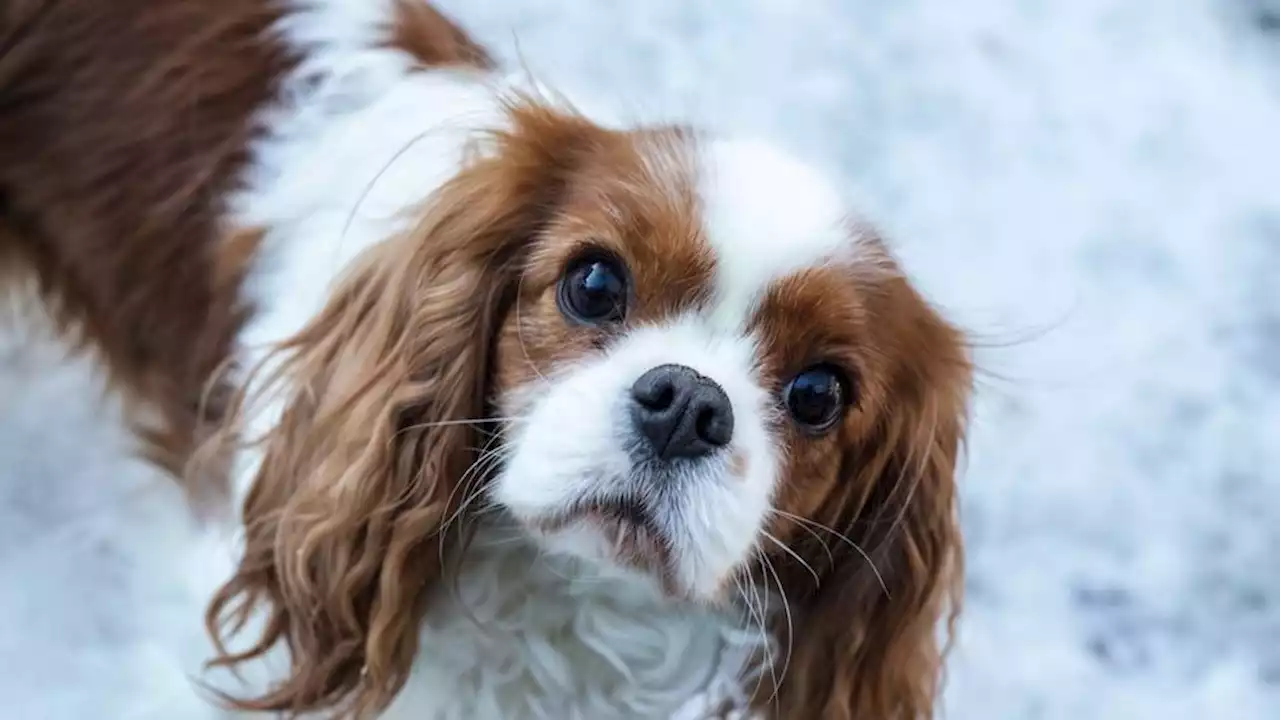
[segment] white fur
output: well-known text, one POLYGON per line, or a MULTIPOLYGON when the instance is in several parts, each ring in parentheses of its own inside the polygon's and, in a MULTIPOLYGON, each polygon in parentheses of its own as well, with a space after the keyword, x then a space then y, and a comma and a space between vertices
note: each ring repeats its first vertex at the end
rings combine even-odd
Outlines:
POLYGON ((409 683, 386 715, 397 720, 428 718, 632 718, 700 717, 689 710, 712 698, 741 698, 742 690, 734 678, 750 651, 759 646, 759 634, 741 629, 709 610, 674 608, 654 589, 631 576, 588 561, 542 553, 525 541, 522 530, 491 527, 469 552, 457 597, 433 606, 422 632, 422 649, 409 683))
POLYGON ((765 425, 772 403, 755 378, 755 344, 741 334, 715 332, 701 317, 689 316, 664 325, 636 330, 601 356, 569 368, 539 387, 536 394, 509 408, 507 413, 521 418, 510 430, 512 456, 494 483, 493 497, 520 518, 535 520, 583 500, 638 496, 649 508, 674 546, 677 581, 681 589, 703 600, 716 597, 730 573, 749 557, 771 504, 777 481, 779 457, 765 425), (628 450, 634 435, 629 410, 630 388, 647 370, 665 364, 682 364, 716 381, 725 390, 734 410, 735 426, 730 445, 709 458, 692 462, 673 477, 636 476, 628 450), (739 454, 747 471, 739 477, 730 471, 730 455, 739 454), (678 492, 659 495, 654 482, 678 487, 678 492))
MULTIPOLYGON (((513 455, 493 488, 494 498, 518 517, 560 507, 575 498, 618 491, 613 481, 631 482, 623 444, 626 391, 641 372, 668 361, 688 365, 720 382, 736 409, 732 451, 743 453, 745 472, 735 478, 724 455, 688 471, 688 490, 663 509, 664 528, 676 542, 677 581, 696 595, 710 598, 755 547, 773 499, 783 453, 765 429, 775 401, 763 392, 755 365, 756 343, 744 330, 754 303, 772 280, 830 257, 842 243, 840 203, 830 185, 794 160, 759 144, 712 140, 698 159, 707 230, 718 264, 713 309, 634 332, 606 355, 560 372, 550 384, 513 400, 524 419, 512 426, 513 455)), ((464 71, 408 72, 409 58, 380 46, 381 33, 390 21, 391 0, 300 0, 278 30, 305 58, 277 106, 263 116, 270 133, 256 148, 244 191, 233 200, 230 224, 267 228, 264 255, 250 286, 261 310, 242 336, 244 365, 255 365, 265 347, 294 333, 321 308, 335 280, 358 253, 399 231, 406 215, 455 172, 473 131, 504 122, 498 101, 504 82, 464 71)), ((580 557, 601 554, 598 537, 578 526, 540 545, 501 519, 488 525, 465 560, 458 597, 433 605, 421 631, 421 650, 408 684, 386 715, 391 718, 525 718, 700 717, 721 700, 743 698, 738 675, 750 654, 769 641, 742 619, 670 602, 644 577, 580 557)), ((230 569, 238 547, 234 527, 212 532, 192 550, 192 589, 201 605, 230 569)), ((223 676, 210 679, 223 687, 261 689, 275 671, 276 657, 245 675, 242 686, 223 676)), ((253 413, 250 431, 267 433, 278 420, 282 398, 272 398, 253 413)), ((243 492, 261 458, 247 452, 236 464, 237 491, 243 492)), ((186 718, 214 712, 194 700, 167 715, 186 718)), ((183 662, 193 669, 208 647, 188 652, 183 662)))
MULTIPOLYGON (((641 496, 674 546, 677 584, 695 597, 711 598, 723 591, 733 571, 751 558, 769 516, 785 450, 765 429, 778 403, 764 392, 756 367, 757 343, 747 329, 757 302, 772 283, 799 270, 849 256, 858 246, 849 239, 851 224, 833 184, 810 167, 767 144, 752 140, 714 138, 695 144, 694 171, 706 235, 715 258, 714 300, 702 311, 630 333, 605 354, 565 370, 505 410, 520 419, 511 432, 513 455, 492 490, 497 501, 530 523, 584 500, 641 496), (686 365, 719 383, 730 399, 736 423, 731 445, 713 456, 677 469, 674 477, 656 479, 636 474, 628 449, 634 438, 629 411, 631 385, 650 368, 669 363, 686 365), (651 486, 656 481, 681 488, 659 503, 651 486), (747 470, 740 478, 730 472, 728 459, 736 454, 747 470)), ((577 524, 544 540, 549 548, 587 557, 610 553, 584 536, 583 525, 577 524)), ((659 166, 674 160, 664 152, 650 160, 650 175, 656 180, 689 177, 682 169, 659 166)))
POLYGON ((702 146, 700 156, 699 188, 708 238, 715 251, 717 301, 710 317, 719 328, 742 330, 761 294, 776 280, 807 267, 811 267, 847 254, 851 248, 847 208, 831 182, 811 167, 760 140, 716 138, 702 146))

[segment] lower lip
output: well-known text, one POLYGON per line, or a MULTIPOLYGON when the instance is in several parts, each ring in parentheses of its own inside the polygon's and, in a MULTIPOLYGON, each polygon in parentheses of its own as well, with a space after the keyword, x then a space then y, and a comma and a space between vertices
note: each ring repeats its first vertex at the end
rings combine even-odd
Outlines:
POLYGON ((616 560, 623 564, 663 574, 669 566, 669 553, 664 537, 651 520, 645 517, 637 517, 626 514, 604 512, 590 515, 588 520, 598 526, 606 539, 612 544, 616 560))
POLYGON ((633 508, 623 508, 616 506, 594 506, 561 516, 551 521, 539 523, 536 528, 543 532, 554 533, 577 523, 583 523, 594 527, 600 532, 612 550, 613 560, 621 565, 652 572, 660 576, 667 575, 670 562, 669 553, 662 534, 649 517, 633 508))
POLYGON ((593 504, 580 505, 567 512, 536 520, 531 524, 538 530, 545 532, 556 532, 578 522, 588 522, 599 525, 614 525, 632 527, 656 536, 657 530, 649 516, 639 507, 614 504, 593 504))
POLYGON ((606 536, 617 544, 633 539, 652 542, 656 541, 657 535, 648 522, 621 516, 604 513, 588 515, 589 520, 606 531, 606 536))

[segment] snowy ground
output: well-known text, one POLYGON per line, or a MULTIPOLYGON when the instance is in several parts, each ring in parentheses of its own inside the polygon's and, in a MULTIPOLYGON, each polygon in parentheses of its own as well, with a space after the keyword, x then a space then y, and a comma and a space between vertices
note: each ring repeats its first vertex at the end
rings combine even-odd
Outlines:
MULTIPOLYGON (((849 194, 894 238, 909 268, 934 298, 977 334, 984 369, 965 483, 965 519, 970 550, 969 605, 947 692, 948 717, 959 720, 1280 718, 1280 3, 1269 0, 849 0, 657 1, 452 0, 443 3, 509 60, 518 54, 536 74, 573 92, 624 97, 636 115, 694 115, 719 126, 765 133, 825 161, 848 181, 849 194)), ((108 527, 84 520, 104 501, 98 477, 141 488, 153 478, 121 455, 122 440, 102 417, 82 368, 40 374, 40 353, 0 344, 0 578, 0 698, 43 696, 75 708, 77 677, 131 684, 139 678, 112 678, 114 651, 131 645, 137 619, 121 615, 141 571, 162 549, 121 545, 108 527), (69 599, 76 612, 50 615, 50 603, 69 599)), ((146 520, 153 507, 140 495, 108 500, 127 504, 130 521, 146 520)))

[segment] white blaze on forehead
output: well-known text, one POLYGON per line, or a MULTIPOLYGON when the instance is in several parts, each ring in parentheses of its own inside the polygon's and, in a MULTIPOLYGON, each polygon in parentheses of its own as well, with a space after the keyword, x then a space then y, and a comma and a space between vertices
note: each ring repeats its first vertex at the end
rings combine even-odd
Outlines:
POLYGON ((818 265, 850 246, 845 206, 833 183, 810 166, 764 142, 751 140, 713 139, 700 146, 698 187, 707 239, 715 256, 715 301, 710 318, 718 328, 740 329, 748 320, 757 300, 772 282, 805 268, 818 265))

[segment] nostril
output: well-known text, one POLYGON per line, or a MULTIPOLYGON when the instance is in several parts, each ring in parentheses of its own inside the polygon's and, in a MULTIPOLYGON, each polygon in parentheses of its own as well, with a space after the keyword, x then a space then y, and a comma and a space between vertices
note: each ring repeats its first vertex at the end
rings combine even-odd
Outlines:
POLYGON ((731 404, 723 389, 712 380, 699 374, 690 367, 679 365, 664 365, 652 369, 640 377, 632 387, 632 418, 636 428, 659 459, 694 458, 706 455, 730 442, 733 430, 733 414, 731 404))
POLYGON ((674 389, 669 382, 659 382, 636 390, 634 396, 636 401, 648 409, 654 411, 660 411, 670 408, 674 401, 675 395, 674 389))
POLYGON ((632 388, 632 395, 637 404, 648 411, 659 413, 667 410, 683 402, 682 395, 687 395, 695 385, 696 375, 689 369, 673 365, 663 365, 648 371, 635 382, 632 388))
POLYGON ((710 406, 702 409, 696 419, 695 430, 699 439, 714 447, 720 447, 728 444, 732 437, 732 418, 724 413, 721 408, 710 406))

